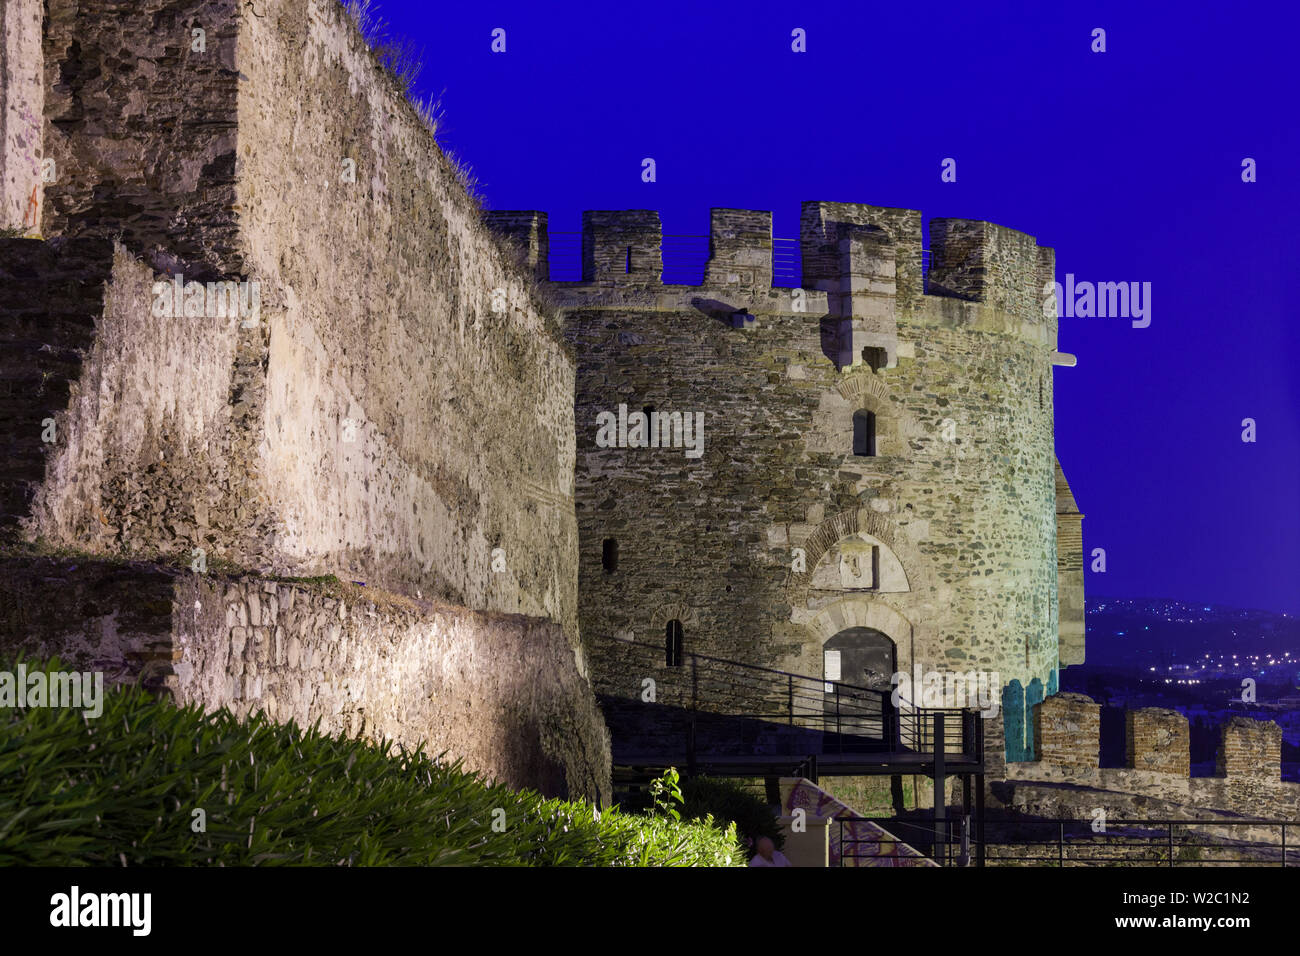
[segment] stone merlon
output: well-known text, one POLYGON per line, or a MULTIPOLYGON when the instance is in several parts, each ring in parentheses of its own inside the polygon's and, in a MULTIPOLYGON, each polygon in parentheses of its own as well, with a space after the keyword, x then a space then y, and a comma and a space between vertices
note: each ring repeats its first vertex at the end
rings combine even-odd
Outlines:
MULTIPOLYGON (((992 223, 947 218, 930 220, 929 272, 925 270, 920 211, 816 201, 803 203, 798 243, 803 266, 797 287, 826 295, 826 310, 858 321, 855 330, 870 338, 879 337, 892 354, 893 314, 915 312, 924 296, 980 303, 1004 312, 1023 323, 1055 327, 1054 317, 1043 316, 1041 290, 1054 274, 1054 250, 1037 245, 1033 237, 992 223)), ((658 213, 652 210, 598 210, 583 212, 581 281, 555 284, 557 294, 578 293, 582 285, 594 291, 690 288, 662 284, 664 235, 658 213)), ((709 251, 701 287, 759 296, 757 310, 766 308, 761 296, 772 293, 774 247, 771 212, 714 207, 710 212, 709 251)), ((487 224, 519 246, 530 268, 542 279, 550 271, 546 213, 537 211, 503 210, 486 213, 487 224)), ((780 299, 771 299, 766 309, 780 311, 780 299)))

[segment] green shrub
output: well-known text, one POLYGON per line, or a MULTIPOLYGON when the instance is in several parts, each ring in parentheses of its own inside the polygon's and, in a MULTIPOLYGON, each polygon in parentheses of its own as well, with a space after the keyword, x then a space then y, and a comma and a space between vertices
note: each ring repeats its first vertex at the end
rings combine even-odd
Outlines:
MULTIPOLYGON (((700 821, 711 815, 718 825, 734 823, 740 837, 747 844, 763 836, 771 838, 778 849, 783 846, 784 838, 776 818, 767 803, 737 781, 724 778, 695 777, 680 780, 680 817, 686 821, 700 821)), ((651 792, 643 791, 627 795, 619 804, 623 809, 634 812, 641 812, 651 808, 654 801, 651 792)))
POLYGON ((101 718, 87 720, 80 711, 63 708, 0 709, 0 865, 338 865, 727 866, 743 864, 733 831, 699 823, 635 815, 611 809, 598 814, 591 804, 548 799, 532 791, 514 791, 416 751, 336 737, 257 716, 243 721, 223 710, 208 714, 132 689, 106 691, 101 718))

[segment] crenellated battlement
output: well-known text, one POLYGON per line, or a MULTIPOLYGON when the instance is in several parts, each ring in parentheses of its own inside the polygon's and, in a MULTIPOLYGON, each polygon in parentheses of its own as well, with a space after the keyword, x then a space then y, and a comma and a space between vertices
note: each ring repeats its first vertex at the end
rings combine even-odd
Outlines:
POLYGON ((1033 706, 1034 740, 1033 760, 1008 764, 1008 778, 1013 782, 1011 804, 1040 813, 1043 800, 1053 804, 1062 816, 1087 817, 1099 806, 1121 816, 1133 796, 1163 803, 1162 812, 1174 816, 1186 813, 1224 812, 1263 817, 1292 818, 1300 811, 1300 784, 1281 780, 1282 729, 1275 723, 1234 716, 1220 725, 1214 776, 1191 776, 1189 721, 1183 714, 1165 708, 1144 708, 1125 711, 1126 758, 1124 767, 1101 767, 1100 704, 1083 694, 1060 692, 1033 706), (1061 784, 1070 784, 1074 791, 1060 789, 1061 784), (1040 784, 1052 785, 1051 791, 1041 789, 1040 784))
POLYGON ((915 308, 924 292, 922 215, 919 211, 848 203, 810 201, 802 203, 799 244, 802 258, 803 285, 807 288, 830 289, 841 279, 842 242, 853 234, 864 237, 870 233, 870 226, 876 230, 878 249, 889 244, 893 261, 899 310, 910 311, 915 308))
POLYGON ((612 283, 622 285, 653 285, 662 283, 662 229, 658 212, 651 210, 624 210, 620 211, 584 211, 583 216, 582 245, 582 281, 589 283, 612 283))
MULTIPOLYGON (((894 315, 914 313, 928 296, 981 303, 1006 312, 1023 322, 1042 323, 1042 289, 1054 276, 1054 252, 1024 233, 988 222, 947 218, 930 220, 930 248, 924 246, 920 211, 813 200, 802 204, 797 247, 800 263, 793 286, 825 295, 827 312, 865 320, 869 335, 889 337, 894 315)), ((728 208, 711 208, 708 250, 699 285, 664 282, 666 239, 656 210, 597 210, 583 212, 580 281, 552 282, 554 290, 566 293, 650 293, 654 291, 696 289, 760 299, 770 297, 779 270, 774 259, 783 240, 773 239, 771 212, 728 208)), ((527 267, 545 282, 552 274, 546 213, 538 211, 508 210, 486 213, 488 224, 519 247, 527 267)), ((769 309, 780 312, 780 297, 772 299, 769 309)))
POLYGON ((736 284, 746 288, 771 288, 774 276, 772 214, 766 211, 713 208, 710 219, 709 256, 704 275, 704 285, 721 285, 736 284))
POLYGON ((1033 236, 987 222, 941 218, 930 222, 931 260, 928 276, 930 294, 983 302, 1018 316, 1042 315, 1043 287, 1054 279, 1054 249, 1038 246, 1033 236))

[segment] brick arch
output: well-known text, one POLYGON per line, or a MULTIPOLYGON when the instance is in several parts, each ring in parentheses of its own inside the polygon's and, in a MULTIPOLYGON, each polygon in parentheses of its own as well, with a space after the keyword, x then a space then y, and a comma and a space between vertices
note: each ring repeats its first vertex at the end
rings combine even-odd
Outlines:
POLYGON ((906 454, 906 436, 923 431, 914 416, 902 402, 895 401, 891 390, 885 379, 868 369, 854 370, 840 378, 834 385, 834 392, 849 405, 853 411, 864 410, 871 412, 877 416, 877 440, 888 442, 889 451, 881 453, 887 456, 906 454))
POLYGON ((841 512, 826 519, 798 546, 804 549, 806 570, 802 573, 791 571, 787 580, 787 589, 792 603, 796 608, 805 604, 813 572, 824 555, 839 541, 860 531, 877 539, 887 546, 900 561, 908 581, 909 591, 917 590, 917 576, 923 566, 919 552, 908 542, 894 523, 886 515, 867 508, 858 508, 841 512))
POLYGON ((661 629, 670 621, 674 619, 680 620, 684 628, 699 626, 699 616, 694 608, 686 604, 678 602, 672 602, 661 606, 655 610, 651 618, 651 626, 661 629))
POLYGON ((836 391, 856 408, 864 408, 877 412, 883 408, 892 411, 894 404, 889 399, 889 390, 881 378, 871 371, 856 371, 843 376, 835 385, 836 391))

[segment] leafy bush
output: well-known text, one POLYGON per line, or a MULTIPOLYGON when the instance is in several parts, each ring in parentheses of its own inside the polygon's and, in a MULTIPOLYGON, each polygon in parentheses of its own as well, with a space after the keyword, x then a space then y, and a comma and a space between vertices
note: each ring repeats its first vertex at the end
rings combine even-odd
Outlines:
MULTIPOLYGON (((710 816, 720 825, 734 824, 740 837, 748 843, 764 836, 771 838, 778 849, 783 846, 784 838, 776 818, 768 805, 738 781, 722 778, 696 777, 681 780, 679 794, 681 820, 700 821, 710 816)), ((655 794, 664 792, 665 782, 676 785, 677 781, 674 770, 673 776, 652 782, 649 791, 628 794, 619 804, 625 811, 639 812, 649 809, 659 801, 655 794)))
MULTIPOLYGON (((611 809, 598 814, 591 804, 548 799, 532 791, 514 791, 416 751, 325 735, 257 716, 243 721, 222 710, 208 715, 132 688, 105 691, 102 717, 87 720, 79 709, 36 708, 0 710, 0 865, 448 865, 727 866, 743 864, 734 833, 701 823, 639 816, 611 809)), ((59 670, 57 661, 42 666, 46 671, 59 670)))

